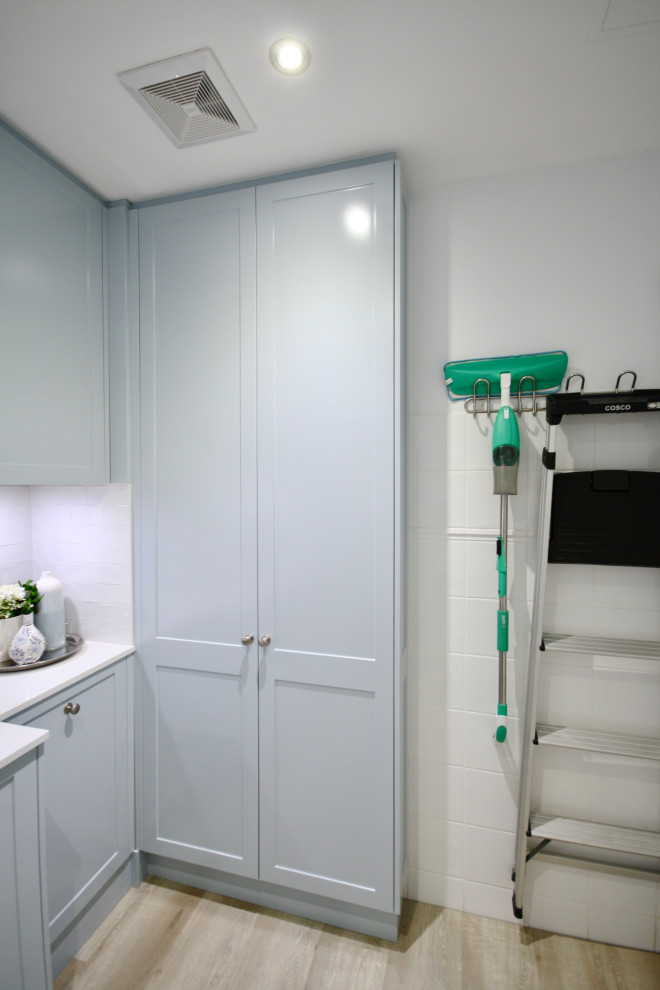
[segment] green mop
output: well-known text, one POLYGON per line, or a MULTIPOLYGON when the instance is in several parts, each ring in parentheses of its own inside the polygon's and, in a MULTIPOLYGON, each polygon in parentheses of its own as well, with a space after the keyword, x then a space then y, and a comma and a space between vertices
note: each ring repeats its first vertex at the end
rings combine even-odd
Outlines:
POLYGON ((531 393, 537 395, 558 390, 567 369, 568 358, 564 350, 533 354, 445 363, 445 380, 451 400, 476 396, 478 383, 487 385, 488 404, 492 396, 500 396, 501 400, 493 431, 492 453, 494 472, 494 494, 500 494, 500 534, 497 540, 497 565, 499 606, 497 616, 497 647, 499 658, 499 674, 497 720, 494 738, 499 743, 505 742, 507 733, 507 700, 506 667, 509 644, 509 618, 507 606, 507 563, 508 497, 517 493, 517 480, 520 451, 519 429, 514 411, 511 407, 511 389, 515 387, 520 396, 531 393))
POLYGON ((520 451, 519 430, 515 414, 510 405, 511 374, 507 372, 500 375, 501 405, 496 418, 493 432, 492 453, 494 469, 494 494, 500 494, 500 534, 497 540, 497 563, 499 606, 497 618, 497 647, 499 654, 499 680, 497 722, 495 736, 496 742, 504 742, 506 738, 507 697, 506 684, 506 666, 509 643, 508 639, 509 619, 507 607, 507 546, 508 524, 508 497, 517 493, 517 480, 520 451))

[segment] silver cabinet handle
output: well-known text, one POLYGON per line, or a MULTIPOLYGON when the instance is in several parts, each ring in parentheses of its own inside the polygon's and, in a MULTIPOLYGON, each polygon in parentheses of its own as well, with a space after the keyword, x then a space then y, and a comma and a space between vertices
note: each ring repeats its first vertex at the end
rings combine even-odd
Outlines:
POLYGON ((260 637, 258 641, 258 645, 262 647, 266 647, 270 644, 271 640, 270 636, 266 635, 261 637, 260 637))
POLYGON ((80 710, 80 705, 77 703, 68 702, 65 706, 63 710, 65 714, 77 715, 80 710))
POLYGON ((254 642, 254 635, 252 634, 247 634, 249 635, 244 635, 241 639, 241 643, 244 645, 249 645, 254 642))

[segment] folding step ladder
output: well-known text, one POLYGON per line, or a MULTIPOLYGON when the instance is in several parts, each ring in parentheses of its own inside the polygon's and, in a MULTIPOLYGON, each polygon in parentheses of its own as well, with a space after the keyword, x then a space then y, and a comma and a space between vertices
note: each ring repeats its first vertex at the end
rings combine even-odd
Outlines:
POLYGON ((554 650, 628 658, 660 660, 660 642, 543 633, 543 615, 548 562, 629 565, 660 567, 660 472, 596 471, 555 473, 557 427, 565 416, 660 412, 660 389, 634 390, 619 392, 620 375, 614 392, 597 393, 567 392, 546 396, 546 443, 543 453, 544 474, 541 487, 536 572, 524 718, 515 860, 513 906, 515 918, 522 918, 527 862, 554 841, 569 845, 572 858, 593 861, 594 849, 606 851, 603 866, 612 852, 649 858, 649 872, 658 872, 654 860, 660 856, 660 833, 562 817, 530 810, 534 756, 538 746, 555 746, 627 757, 660 760, 660 740, 590 731, 577 727, 537 724, 537 710, 540 666, 545 652, 554 650), (621 505, 634 507, 634 512, 622 513, 621 505))

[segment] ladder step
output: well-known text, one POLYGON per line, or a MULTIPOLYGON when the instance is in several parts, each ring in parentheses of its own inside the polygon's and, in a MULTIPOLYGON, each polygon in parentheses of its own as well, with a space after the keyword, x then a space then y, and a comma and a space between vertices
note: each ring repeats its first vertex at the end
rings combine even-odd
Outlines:
POLYGON ((540 814, 531 816, 530 823, 532 836, 624 853, 656 857, 660 857, 660 833, 565 818, 551 818, 540 814))
POLYGON ((642 759, 660 760, 660 739, 622 735, 544 724, 537 724, 538 741, 540 745, 547 745, 593 752, 597 752, 642 759))
POLYGON ((543 633, 543 641, 546 651, 561 651, 592 654, 617 657, 652 660, 660 660, 660 642, 580 636, 565 634, 543 633))

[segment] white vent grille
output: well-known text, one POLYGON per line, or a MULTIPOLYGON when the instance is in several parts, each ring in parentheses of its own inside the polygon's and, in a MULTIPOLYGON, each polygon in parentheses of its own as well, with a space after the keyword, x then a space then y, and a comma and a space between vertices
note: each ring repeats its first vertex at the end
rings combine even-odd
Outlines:
POLYGON ((255 127, 237 95, 210 50, 203 49, 177 58, 165 60, 119 74, 119 78, 152 118, 179 148, 255 131, 255 127))

